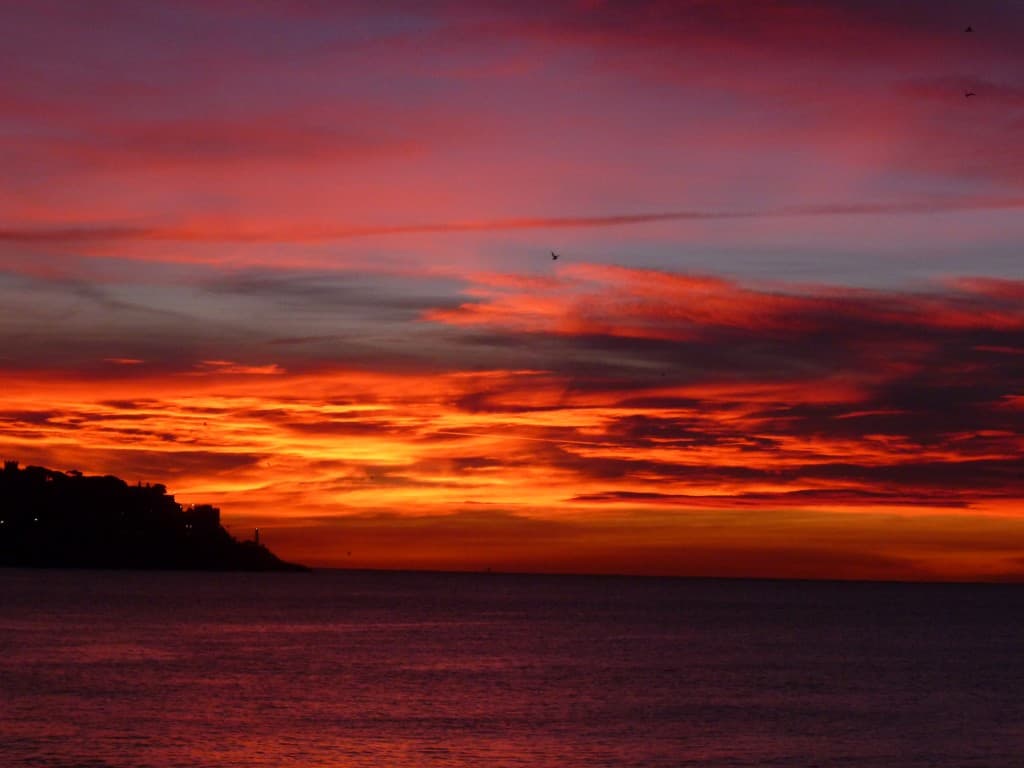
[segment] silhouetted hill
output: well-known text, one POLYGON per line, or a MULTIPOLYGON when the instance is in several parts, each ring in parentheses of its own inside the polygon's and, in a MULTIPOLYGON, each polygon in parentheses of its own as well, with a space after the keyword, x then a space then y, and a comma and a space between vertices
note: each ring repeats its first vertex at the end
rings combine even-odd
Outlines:
POLYGON ((209 505, 181 506, 162 484, 132 486, 114 476, 85 476, 76 472, 64 473, 33 466, 19 468, 17 462, 5 462, 0 478, 0 566, 143 569, 246 570, 308 570, 303 566, 285 562, 255 541, 237 541, 220 524, 219 509, 209 505))

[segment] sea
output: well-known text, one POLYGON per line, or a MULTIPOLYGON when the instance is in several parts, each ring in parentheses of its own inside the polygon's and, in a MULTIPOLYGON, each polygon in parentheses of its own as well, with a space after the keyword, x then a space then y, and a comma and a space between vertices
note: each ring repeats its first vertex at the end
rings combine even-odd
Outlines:
POLYGON ((187 573, 0 569, 0 764, 3 768, 406 767, 716 766, 991 767, 1024 765, 1024 590, 1023 586, 720 580, 321 570, 310 573, 187 573))

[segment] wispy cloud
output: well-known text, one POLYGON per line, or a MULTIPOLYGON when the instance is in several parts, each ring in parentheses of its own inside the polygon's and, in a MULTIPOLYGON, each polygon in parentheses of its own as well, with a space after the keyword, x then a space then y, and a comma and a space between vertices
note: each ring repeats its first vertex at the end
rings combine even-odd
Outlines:
POLYGON ((961 199, 932 199, 886 203, 840 203, 758 210, 682 210, 627 214, 490 219, 486 220, 399 224, 375 226, 306 227, 266 229, 255 227, 208 226, 152 227, 128 226, 57 226, 20 229, 0 229, 0 241, 23 243, 61 243, 147 240, 189 242, 261 242, 302 243, 409 234, 433 234, 629 226, 670 222, 718 221, 736 219, 770 219, 812 217, 902 215, 920 215, 960 211, 1002 210, 1024 208, 1024 197, 978 197, 961 199))
POLYGON ((227 360, 203 360, 196 366, 197 370, 189 371, 186 375, 281 375, 286 371, 280 366, 273 363, 262 365, 247 365, 227 360))
MULTIPOLYGON (((952 512, 989 513, 1024 495, 1024 412, 1018 406, 1024 373, 1024 318, 1019 281, 961 280, 919 291, 871 291, 822 286, 745 286, 723 278, 575 264, 537 280, 482 273, 467 289, 473 300, 428 312, 420 327, 433 355, 388 372, 368 359, 361 369, 316 356, 304 343, 264 347, 289 350, 296 365, 230 357, 229 344, 177 370, 204 375, 175 377, 153 360, 134 379, 105 378, 101 386, 64 380, 55 373, 20 374, 24 387, 8 386, 5 450, 43 450, 63 464, 105 454, 124 441, 152 453, 193 451, 264 458, 229 484, 259 509, 265 502, 243 488, 261 488, 298 510, 332 503, 362 511, 399 507, 422 514, 466 503, 496 504, 520 514, 543 509, 568 515, 608 508, 659 510, 737 509, 888 510, 900 514, 952 512), (486 347, 500 349, 506 367, 480 366, 479 327, 487 328, 486 347), (34 410, 41 392, 51 408, 34 410)), ((188 486, 216 488, 223 478, 197 466, 188 486)), ((216 350, 208 340, 197 339, 196 349, 216 350)))

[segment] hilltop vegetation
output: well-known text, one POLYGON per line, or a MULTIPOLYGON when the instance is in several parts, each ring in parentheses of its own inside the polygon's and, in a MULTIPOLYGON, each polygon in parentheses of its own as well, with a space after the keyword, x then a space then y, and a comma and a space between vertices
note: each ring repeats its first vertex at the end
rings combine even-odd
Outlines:
POLYGON ((209 505, 181 506, 162 484, 138 484, 133 486, 114 476, 86 476, 76 472, 65 473, 34 466, 19 468, 17 462, 7 461, 0 473, 0 566, 164 569, 241 570, 305 570, 300 566, 282 561, 256 541, 237 541, 221 526, 219 509, 209 505))

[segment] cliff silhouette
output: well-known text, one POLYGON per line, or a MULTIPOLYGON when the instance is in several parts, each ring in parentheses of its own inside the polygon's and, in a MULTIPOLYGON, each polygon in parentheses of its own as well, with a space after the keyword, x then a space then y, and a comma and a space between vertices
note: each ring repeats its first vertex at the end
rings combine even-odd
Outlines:
POLYGON ((237 541, 221 526, 219 509, 209 505, 181 506, 162 484, 129 484, 114 476, 86 476, 76 472, 65 473, 35 466, 20 468, 17 462, 6 461, 0 474, 0 566, 35 567, 195 570, 300 571, 308 568, 281 560, 257 541, 237 541))

